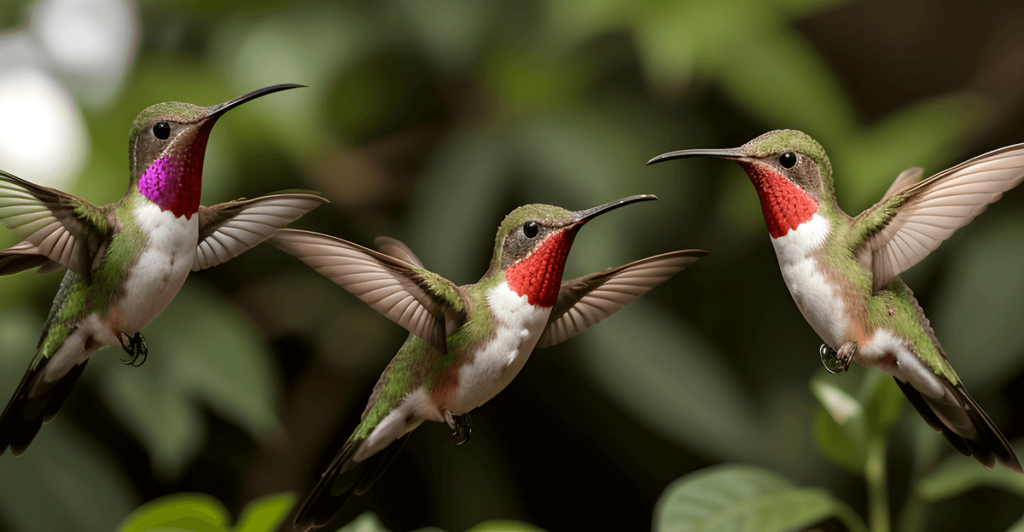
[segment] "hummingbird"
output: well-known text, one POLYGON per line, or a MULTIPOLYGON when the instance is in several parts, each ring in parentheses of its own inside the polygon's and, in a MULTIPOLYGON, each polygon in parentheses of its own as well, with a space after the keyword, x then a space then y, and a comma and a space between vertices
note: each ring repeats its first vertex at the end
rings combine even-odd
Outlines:
POLYGON ((853 359, 867 368, 877 368, 890 375, 921 416, 959 452, 976 459, 990 471, 997 462, 1016 474, 1022 474, 1021 464, 1003 434, 965 388, 950 363, 918 301, 898 274, 912 267, 1004 193, 1024 181, 1024 143, 993 150, 919 181, 924 170, 915 167, 900 174, 880 201, 854 218, 846 214, 836 202, 831 164, 822 146, 802 131, 778 130, 763 134, 738 148, 682 150, 663 154, 649 160, 648 165, 679 158, 711 156, 736 161, 744 169, 756 189, 784 280, 798 308, 824 343, 819 353, 828 372, 844 372, 853 359))
POLYGON ((303 85, 285 84, 263 88, 218 105, 204 107, 175 102, 156 104, 142 111, 134 121, 129 134, 130 181, 126 194, 118 202, 99 207, 68 193, 34 184, 0 170, 0 223, 23 241, 0 252, 0 274, 5 275, 33 268, 46 272, 67 269, 48 315, 34 358, 0 418, 0 455, 10 446, 15 456, 25 451, 43 424, 57 413, 91 356, 103 346, 119 345, 132 356, 131 363, 145 359, 148 349, 140 330, 160 314, 181 288, 189 272, 209 268, 237 256, 327 200, 312 194, 286 193, 224 203, 210 207, 200 206, 203 161, 212 126, 224 113, 255 98, 303 85))
POLYGON ((380 253, 331 236, 295 230, 281 230, 266 242, 296 257, 411 333, 377 382, 359 424, 298 511, 294 529, 303 531, 324 526, 333 519, 352 494, 362 495, 376 482, 405 444, 411 432, 424 421, 444 422, 451 428, 456 445, 465 442, 470 434, 469 411, 487 402, 508 385, 519 372, 535 347, 549 347, 572 337, 604 319, 708 253, 701 250, 686 250, 659 255, 568 281, 562 281, 564 264, 579 229, 592 218, 628 204, 657 199, 654 195, 635 195, 575 213, 555 206, 534 204, 517 208, 502 220, 496 235, 490 267, 478 283, 460 286, 426 269, 413 252, 399 241, 381 236, 376 241, 380 253))

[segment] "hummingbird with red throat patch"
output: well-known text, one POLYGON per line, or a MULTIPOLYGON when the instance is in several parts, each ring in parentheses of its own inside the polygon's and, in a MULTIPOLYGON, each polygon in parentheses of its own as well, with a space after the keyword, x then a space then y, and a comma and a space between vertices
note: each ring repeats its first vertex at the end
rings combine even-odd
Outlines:
POLYGON ((34 359, 0 418, 0 455, 10 446, 16 456, 27 448, 45 421, 49 421, 63 404, 90 357, 101 347, 120 344, 136 361, 145 360, 148 350, 140 330, 159 315, 175 296, 190 273, 223 263, 256 245, 326 200, 316 195, 292 193, 272 195, 206 207, 199 205, 204 157, 211 129, 224 113, 254 98, 303 85, 285 84, 262 88, 222 104, 205 107, 175 102, 157 104, 142 111, 134 121, 129 134, 129 188, 118 202, 99 207, 68 193, 34 184, 0 170, 0 223, 23 241, 0 253, 0 276, 38 267, 41 273, 67 268, 45 324, 34 359))
POLYGON ((1003 434, 967 391, 949 361, 919 303, 897 275, 913 266, 1007 191, 1024 181, 1024 144, 999 148, 919 181, 923 169, 913 168, 901 173, 879 202, 854 218, 840 208, 835 197, 831 164, 822 146, 802 131, 778 130, 761 135, 739 148, 681 150, 660 155, 648 161, 648 165, 674 159, 711 156, 736 161, 746 171, 758 194, 768 231, 777 254, 783 278, 801 313, 825 343, 819 353, 828 372, 844 372, 852 360, 892 375, 909 401, 932 428, 941 432, 957 452, 974 457, 989 470, 997 463, 1020 475, 1022 466, 1003 434))
POLYGON ((512 211, 499 226, 489 269, 478 283, 461 287, 426 269, 410 249, 394 239, 377 238, 379 252, 327 235, 286 229, 278 232, 266 242, 298 258, 412 333, 380 377, 363 413, 362 420, 297 513, 295 529, 303 531, 324 526, 335 517, 352 494, 362 495, 375 483, 407 441, 409 434, 424 421, 445 422, 454 432, 456 444, 464 442, 470 434, 469 412, 494 397, 520 372, 534 348, 554 345, 574 336, 606 318, 708 253, 700 250, 675 251, 567 281, 561 281, 565 262, 578 230, 592 218, 627 204, 657 199, 651 195, 630 196, 592 209, 574 212, 548 205, 528 205, 512 211))

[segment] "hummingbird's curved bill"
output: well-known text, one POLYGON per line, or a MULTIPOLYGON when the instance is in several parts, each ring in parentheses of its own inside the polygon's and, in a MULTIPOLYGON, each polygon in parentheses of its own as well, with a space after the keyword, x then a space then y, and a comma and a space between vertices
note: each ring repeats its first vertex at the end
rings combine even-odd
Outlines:
POLYGON ((360 423, 297 513, 295 528, 299 530, 322 527, 334 518, 351 495, 361 495, 370 489, 404 445, 411 431, 425 421, 447 422, 459 444, 470 437, 469 412, 494 397, 518 374, 535 347, 548 347, 568 339, 599 322, 679 272, 708 252, 697 250, 676 251, 567 281, 561 281, 565 261, 578 230, 591 219, 626 205, 657 199, 651 195, 638 195, 577 212, 547 205, 529 205, 516 209, 503 220, 497 232, 490 267, 479 282, 461 287, 426 269, 410 249, 395 239, 377 238, 378 252, 331 236, 287 229, 278 232, 266 242, 296 257, 412 333, 379 379, 360 423))
POLYGON ((172 301, 190 272, 220 264, 246 251, 326 200, 312 194, 280 194, 204 207, 199 204, 205 151, 213 123, 227 111, 255 98, 302 85, 287 84, 267 87, 208 108, 174 101, 147 107, 134 121, 129 136, 130 168, 128 192, 116 203, 99 207, 66 192, 39 186, 0 170, 0 223, 23 241, 0 253, 0 276, 36 268, 42 273, 68 268, 45 325, 35 357, 0 418, 0 455, 10 446, 16 455, 26 450, 43 423, 53 417, 64 402, 92 354, 106 345, 121 345, 132 357, 132 364, 145 359, 148 350, 140 331, 172 301))
POLYGON ((258 89, 223 103, 207 107, 206 110, 207 118, 219 117, 228 111, 242 104, 260 97, 281 91, 298 88, 306 88, 306 85, 296 84, 280 84, 258 89))
POLYGON ((929 425, 943 434, 952 446, 992 470, 996 462, 1021 475, 1021 464, 1003 434, 971 396, 953 370, 929 322, 910 289, 897 276, 917 263, 1004 193, 1024 181, 1024 144, 1004 147, 979 156, 923 180, 920 167, 902 172, 879 202, 853 219, 840 209, 835 197, 831 164, 823 148, 809 136, 796 130, 777 130, 762 135, 738 148, 682 150, 656 156, 647 165, 675 159, 710 156, 738 161, 757 190, 766 224, 778 257, 784 279, 800 311, 823 341, 821 359, 830 372, 844 371, 852 360, 892 375, 905 395, 929 425))

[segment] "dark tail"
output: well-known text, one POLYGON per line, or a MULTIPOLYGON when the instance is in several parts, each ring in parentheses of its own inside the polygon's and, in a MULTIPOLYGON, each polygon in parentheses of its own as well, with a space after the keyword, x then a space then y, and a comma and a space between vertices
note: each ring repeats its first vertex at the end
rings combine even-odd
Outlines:
POLYGON ((895 380, 905 395, 918 412, 933 429, 942 433, 950 444, 958 451, 967 456, 972 456, 990 471, 997 462, 1016 474, 1022 474, 1022 466, 1003 434, 961 384, 954 385, 946 379, 940 377, 947 391, 940 400, 925 397, 910 384, 895 380))
POLYGON ((325 526, 337 516, 351 495, 364 495, 383 474, 403 448, 411 432, 393 441, 386 449, 358 463, 352 459, 364 440, 349 440, 318 482, 297 513, 294 523, 294 529, 298 532, 303 532, 325 526))
POLYGON ((14 455, 19 455, 25 451, 34 438, 43 423, 51 420, 66 400, 75 383, 84 369, 86 361, 74 367, 63 377, 54 383, 45 383, 42 378, 48 359, 43 358, 27 371, 0 418, 0 456, 4 453, 9 445, 14 455))

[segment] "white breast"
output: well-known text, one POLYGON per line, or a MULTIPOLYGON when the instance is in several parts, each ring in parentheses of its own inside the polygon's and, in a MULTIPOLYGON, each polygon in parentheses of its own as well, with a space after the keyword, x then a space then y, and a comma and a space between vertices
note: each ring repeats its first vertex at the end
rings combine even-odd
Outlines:
POLYGON ((805 318, 820 337, 828 344, 837 348, 845 342, 846 322, 846 315, 843 302, 836 297, 832 289, 818 268, 818 264, 814 256, 825 244, 831 229, 829 221, 818 214, 814 214, 812 218, 781 237, 772 240, 779 262, 782 275, 798 307, 805 318))
POLYGON ((459 388, 451 409, 454 414, 460 415, 473 409, 489 400, 508 385, 519 372, 529 357, 546 325, 551 309, 528 304, 527 296, 518 296, 504 282, 487 292, 487 302, 494 317, 494 333, 492 341, 475 354, 471 363, 463 365, 459 371, 459 388))
POLYGON ((189 273, 196 254, 198 235, 198 215, 194 215, 188 220, 184 217, 176 217, 169 211, 161 211, 159 207, 149 202, 145 202, 134 211, 136 221, 148 236, 147 242, 125 283, 125 294, 115 310, 126 333, 133 334, 150 322, 168 305, 180 289, 189 273))

